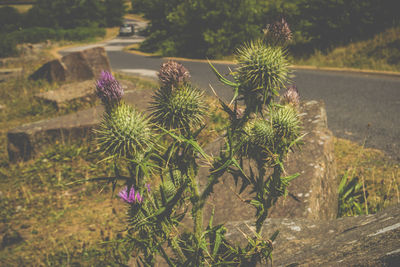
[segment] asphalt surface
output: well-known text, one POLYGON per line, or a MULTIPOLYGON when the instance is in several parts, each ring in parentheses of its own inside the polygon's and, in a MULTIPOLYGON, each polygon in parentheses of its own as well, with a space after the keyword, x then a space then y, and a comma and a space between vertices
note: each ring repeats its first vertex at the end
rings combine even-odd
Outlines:
MULTIPOLYGON (((395 160, 400 162, 400 76, 369 74, 350 72, 344 72, 296 69, 293 73, 292 82, 296 84, 302 99, 307 100, 321 100, 325 101, 328 120, 328 126, 335 136, 352 140, 361 144, 365 142, 365 146, 379 149, 384 151, 395 160)), ((135 74, 156 78, 156 73, 160 65, 167 60, 159 57, 144 56, 133 54, 122 51, 123 46, 140 41, 142 37, 134 36, 132 37, 117 38, 104 44, 111 63, 112 69, 135 74)), ((207 63, 188 61, 180 61, 191 73, 191 81, 209 94, 213 94, 209 85, 213 87, 219 96, 226 100, 230 100, 233 94, 231 88, 222 85, 215 77, 207 63)), ((229 74, 228 66, 234 69, 234 65, 214 64, 221 74, 229 74)), ((64 51, 64 53, 73 51, 64 51)))

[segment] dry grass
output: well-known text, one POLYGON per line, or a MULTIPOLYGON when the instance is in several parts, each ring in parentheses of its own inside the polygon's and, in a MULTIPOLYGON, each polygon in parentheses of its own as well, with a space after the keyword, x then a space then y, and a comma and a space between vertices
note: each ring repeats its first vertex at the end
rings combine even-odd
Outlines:
POLYGON ((27 12, 31 9, 33 5, 10 5, 10 7, 12 7, 18 10, 18 12, 22 14, 27 12))
POLYGON ((349 176, 348 179, 357 177, 359 181, 364 183, 365 188, 366 202, 362 203, 364 207, 364 211, 363 213, 374 213, 389 206, 400 203, 399 187, 400 185, 400 174, 399 163, 393 161, 383 152, 377 149, 365 148, 348 140, 337 138, 335 140, 335 155, 337 163, 338 175, 341 178, 347 172, 349 176), (368 212, 365 212, 365 207, 367 207, 368 212))
POLYGON ((295 59, 295 64, 300 65, 309 65, 323 67, 352 68, 400 72, 400 27, 389 29, 382 33, 376 35, 372 38, 365 41, 355 42, 343 47, 338 47, 326 54, 319 51, 316 51, 311 57, 304 59, 295 59))

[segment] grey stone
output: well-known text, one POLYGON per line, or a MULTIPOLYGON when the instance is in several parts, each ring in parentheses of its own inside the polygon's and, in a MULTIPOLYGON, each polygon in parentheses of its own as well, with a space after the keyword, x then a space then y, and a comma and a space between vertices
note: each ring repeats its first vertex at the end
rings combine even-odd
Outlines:
MULTIPOLYGON (((399 266, 400 258, 400 205, 396 205, 376 214, 356 217, 349 217, 326 221, 297 218, 288 219, 280 218, 271 218, 266 220, 262 229, 262 236, 267 239, 277 230, 281 231, 273 244, 273 266, 399 266)), ((246 245, 244 234, 252 236, 252 230, 256 227, 249 221, 226 223, 228 241, 246 245)))
MULTIPOLYGON (((42 150, 50 144, 57 142, 62 142, 66 141, 92 137, 92 130, 100 121, 103 111, 103 106, 98 106, 81 111, 71 114, 22 125, 11 130, 7 133, 8 143, 7 147, 10 162, 22 160, 26 161, 30 159, 38 152, 42 150)), ((124 96, 124 101, 135 106, 140 110, 145 110, 151 98, 153 92, 148 90, 128 90, 133 88, 128 88, 124 96)))
MULTIPOLYGON (((289 153, 285 168, 288 175, 299 173, 299 177, 292 181, 288 188, 289 194, 287 197, 281 197, 270 211, 269 217, 290 218, 327 219, 337 218, 337 193, 338 181, 336 175, 336 166, 334 157, 333 136, 331 132, 327 127, 325 107, 323 102, 311 101, 302 104, 300 110, 304 131, 307 135, 303 139, 304 144, 301 148, 301 150, 297 149, 293 153, 289 153), (319 119, 318 123, 307 122, 309 118, 315 118, 317 115, 319 119), (323 140, 322 144, 317 141, 323 140)), ((215 209, 214 220, 216 224, 239 220, 246 220, 253 219, 255 215, 255 209, 244 201, 251 197, 250 191, 250 187, 239 195, 240 183, 236 186, 232 176, 226 173, 220 178, 220 182, 214 186, 214 193, 212 193, 205 208, 205 218, 208 219, 213 208, 215 209)), ((209 170, 206 166, 199 169, 199 184, 201 188, 205 187, 209 170)), ((210 154, 217 155, 222 143, 220 138, 206 148, 206 152, 210 154)), ((245 167, 249 162, 245 162, 245 167)))
POLYGON ((68 54, 60 59, 53 60, 46 63, 31 75, 30 79, 36 80, 41 79, 45 79, 51 82, 78 81, 84 81, 90 79, 97 78, 102 70, 111 71, 109 60, 103 47, 96 47, 85 50, 68 54))
MULTIPOLYGON (((58 110, 65 107, 70 103, 75 101, 88 102, 93 103, 97 99, 95 93, 95 80, 88 80, 81 82, 76 82, 64 84, 56 90, 51 90, 46 92, 42 92, 35 95, 35 97, 41 101, 53 104, 58 110)), ((121 80, 120 82, 125 91, 128 90, 134 90, 135 86, 130 82, 125 80, 121 80)))
POLYGON ((20 243, 24 240, 23 239, 19 232, 16 231, 10 228, 8 228, 2 238, 1 248, 5 248, 5 247, 20 243))
POLYGON ((3 82, 11 78, 13 78, 17 77, 22 74, 22 69, 20 68, 15 68, 11 69, 0 69, 0 82, 3 82))

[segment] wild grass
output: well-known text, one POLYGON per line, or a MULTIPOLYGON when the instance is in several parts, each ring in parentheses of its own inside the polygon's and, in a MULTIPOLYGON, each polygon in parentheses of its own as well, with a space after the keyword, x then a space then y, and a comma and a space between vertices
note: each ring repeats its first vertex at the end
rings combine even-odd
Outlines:
POLYGON ((377 149, 367 148, 345 139, 335 138, 335 154, 337 165, 338 175, 338 179, 343 181, 345 190, 338 196, 342 199, 339 203, 339 217, 374 213, 389 206, 400 203, 400 196, 399 192, 400 182, 400 174, 399 163, 392 160, 383 152, 377 149))
POLYGON ((304 58, 294 58, 294 65, 308 65, 320 67, 352 68, 359 69, 363 69, 400 72, 400 27, 396 28, 392 28, 376 35, 372 39, 352 43, 346 46, 338 47, 326 53, 319 51, 315 51, 315 53, 308 57, 304 58))
MULTIPOLYGON (((36 266, 49 265, 53 266, 81 264, 88 265, 99 265, 102 261, 106 265, 116 261, 107 258, 112 256, 117 245, 108 243, 122 235, 123 225, 125 221, 124 204, 112 196, 110 187, 88 182, 73 183, 89 178, 112 175, 109 165, 98 163, 100 157, 96 151, 96 147, 90 139, 58 143, 51 146, 35 158, 26 162, 12 163, 8 161, 6 146, 6 135, 7 131, 21 124, 66 114, 85 107, 81 106, 71 105, 60 111, 51 106, 35 101, 34 93, 46 90, 56 89, 59 84, 50 84, 44 81, 33 82, 26 79, 33 68, 29 68, 28 73, 12 78, 0 84, 0 97, 6 108, 0 112, 0 143, 2 148, 0 154, 0 266, 36 266)), ((145 88, 154 88, 154 82, 124 75, 116 74, 119 79, 128 79, 138 87, 145 88)))
POLYGON ((24 13, 28 12, 33 6, 34 5, 9 5, 9 6, 17 9, 19 13, 23 14, 24 13))

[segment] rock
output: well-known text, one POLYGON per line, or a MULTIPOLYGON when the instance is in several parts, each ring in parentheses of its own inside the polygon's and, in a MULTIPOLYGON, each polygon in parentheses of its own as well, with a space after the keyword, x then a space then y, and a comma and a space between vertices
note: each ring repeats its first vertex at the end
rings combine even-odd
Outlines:
POLYGON ((16 231, 11 229, 7 229, 2 239, 1 247, 4 248, 12 245, 17 244, 23 241, 23 239, 19 233, 19 232, 16 231))
MULTIPOLYGON (((300 176, 293 180, 288 188, 289 194, 287 197, 281 197, 276 204, 270 211, 269 217, 292 218, 325 219, 337 218, 337 193, 338 181, 336 175, 336 167, 334 157, 333 137, 331 131, 327 127, 325 107, 323 102, 311 101, 302 104, 300 110, 301 116, 305 133, 307 133, 303 140, 304 144, 299 151, 297 148, 294 153, 290 153, 285 168, 288 175, 300 172, 300 176)), ((239 197, 240 181, 238 186, 236 186, 232 177, 228 174, 224 174, 221 178, 221 182, 214 186, 214 192, 208 200, 208 204, 205 208, 205 218, 208 219, 213 208, 215 208, 214 219, 215 224, 225 223, 230 221, 254 219, 255 213, 255 208, 243 201, 250 197, 250 186, 239 197)), ((199 185, 203 189, 207 182, 208 168, 202 166, 199 170, 199 185)), ((217 140, 206 148, 206 152, 210 154, 217 155, 221 145, 221 140, 217 140)))
MULTIPOLYGON (((400 204, 373 215, 349 217, 326 221, 297 218, 290 219, 276 218, 267 219, 262 228, 262 236, 267 239, 277 230, 281 231, 274 243, 273 260, 274 266, 399 266, 400 258, 400 204)), ((226 234, 230 242, 246 244, 243 233, 251 236, 255 226, 249 221, 230 222, 226 226, 228 230, 226 234)))
POLYGON ((76 100, 86 100, 90 102, 94 102, 95 98, 95 86, 93 80, 90 80, 82 82, 77 82, 65 84, 56 90, 53 90, 36 94, 35 97, 41 101, 50 103, 54 105, 58 109, 65 107, 69 103, 76 100))
MULTIPOLYGON (((74 140, 92 137, 92 130, 100 121, 103 111, 103 106, 97 106, 92 108, 74 113, 54 118, 26 124, 15 128, 11 130, 7 133, 8 145, 7 145, 9 160, 12 162, 31 159, 36 153, 42 150, 50 144, 57 142, 64 142, 70 140, 74 140)), ((125 93, 124 98, 126 102, 135 106, 140 110, 145 110, 153 92, 146 90, 128 90, 133 88, 129 88, 125 93)))
MULTIPOLYGON (((41 101, 53 104, 58 110, 65 107, 69 104, 75 101, 87 102, 94 103, 97 98, 95 94, 95 80, 88 80, 83 82, 78 82, 68 83, 63 85, 57 89, 49 91, 36 94, 35 97, 41 101)), ((134 90, 135 88, 134 84, 130 82, 125 80, 121 80, 120 82, 125 91, 128 90, 134 90)))
POLYGON ((0 69, 0 82, 3 82, 7 80, 8 79, 17 77, 22 74, 22 68, 13 68, 11 69, 0 69))
POLYGON ((30 76, 30 79, 36 80, 41 79, 45 79, 51 82, 78 81, 82 81, 97 78, 102 70, 111 71, 109 60, 103 47, 97 47, 85 50, 68 54, 60 59, 53 60, 46 63, 30 76))

